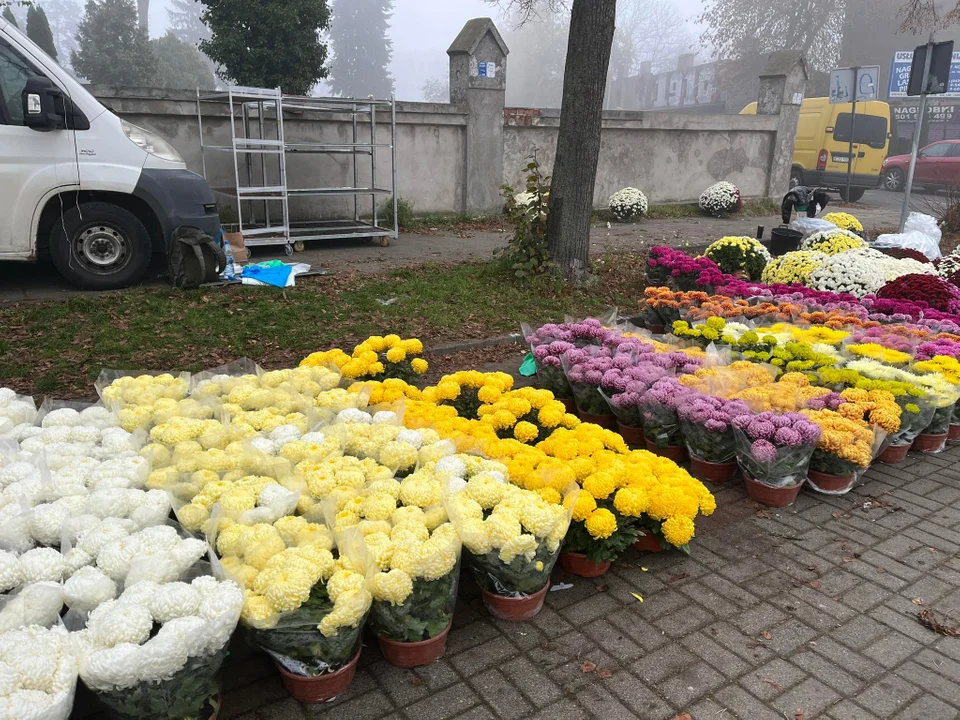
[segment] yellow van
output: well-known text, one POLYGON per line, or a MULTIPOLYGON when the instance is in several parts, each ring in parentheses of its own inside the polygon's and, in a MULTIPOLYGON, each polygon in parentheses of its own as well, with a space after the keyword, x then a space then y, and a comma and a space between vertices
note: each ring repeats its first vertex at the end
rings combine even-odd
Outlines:
MULTIPOLYGON (((854 202, 860 199, 866 190, 879 187, 882 162, 887 155, 891 129, 891 116, 889 104, 880 100, 857 103, 856 121, 853 126, 854 138, 850 198, 846 197, 847 164, 850 160, 849 149, 852 108, 851 103, 830 104, 828 97, 806 98, 801 105, 790 181, 790 185, 820 186, 839 190, 842 198, 854 202)), ((757 103, 753 102, 743 109, 740 114, 756 114, 757 103)))

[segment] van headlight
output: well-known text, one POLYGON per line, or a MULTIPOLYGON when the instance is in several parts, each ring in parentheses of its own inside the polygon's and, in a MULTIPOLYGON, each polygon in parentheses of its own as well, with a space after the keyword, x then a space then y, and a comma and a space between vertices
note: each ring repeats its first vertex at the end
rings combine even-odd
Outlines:
POLYGON ((121 124, 124 134, 135 144, 146 152, 166 161, 183 163, 183 159, 171 145, 157 134, 134 125, 121 119, 121 124))

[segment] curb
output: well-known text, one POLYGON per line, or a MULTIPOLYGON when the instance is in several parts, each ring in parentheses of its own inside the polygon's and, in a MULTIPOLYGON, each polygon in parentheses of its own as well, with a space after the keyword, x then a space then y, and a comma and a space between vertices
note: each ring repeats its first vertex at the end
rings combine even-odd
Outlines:
POLYGON ((523 337, 521 333, 514 333, 509 335, 477 340, 473 340, 447 344, 426 349, 426 352, 439 355, 447 355, 469 350, 523 342, 523 337))

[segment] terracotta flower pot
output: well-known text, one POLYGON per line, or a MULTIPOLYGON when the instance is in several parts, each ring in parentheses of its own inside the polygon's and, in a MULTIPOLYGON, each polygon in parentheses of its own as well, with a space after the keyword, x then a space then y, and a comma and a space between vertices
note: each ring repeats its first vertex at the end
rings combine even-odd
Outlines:
POLYGON ((953 441, 960 440, 960 424, 951 424, 949 428, 948 435, 948 440, 953 441))
POLYGON ((437 660, 445 651, 447 636, 452 625, 452 619, 450 624, 438 635, 427 640, 414 642, 403 642, 391 640, 380 635, 376 636, 382 652, 386 660, 394 666, 407 669, 431 664, 437 660))
POLYGON ((896 464, 905 460, 911 447, 909 443, 902 445, 889 445, 877 458, 878 461, 889 464, 896 464))
POLYGON ((544 603, 545 596, 550 586, 549 580, 541 590, 531 595, 518 598, 503 596, 493 593, 481 587, 482 597, 485 605, 490 614, 496 618, 507 621, 520 622, 529 620, 538 614, 544 603))
POLYGON ((648 438, 646 440, 646 447, 648 451, 660 456, 667 458, 679 464, 685 462, 689 458, 686 447, 677 445, 669 445, 665 448, 658 447, 655 441, 648 438))
POLYGON ((578 412, 575 401, 571 398, 559 398, 564 405, 567 413, 572 414, 577 414, 578 412))
POLYGON ((637 427, 627 426, 617 422, 617 428, 619 433, 627 444, 633 447, 645 447, 645 437, 643 427, 637 427))
POLYGON ((836 475, 813 470, 808 470, 808 478, 810 481, 810 487, 815 491, 827 493, 838 493, 849 489, 854 479, 854 475, 836 475))
POLYGON ((614 415, 590 415, 578 410, 577 413, 581 421, 586 422, 593 423, 603 428, 612 430, 616 428, 616 421, 614 415))
POLYGON ((715 485, 721 485, 725 482, 730 480, 737 474, 738 466, 735 460, 721 463, 702 460, 690 456, 691 474, 700 479, 705 480, 715 485))
POLYGON ((786 507, 793 504, 806 480, 800 482, 793 486, 781 487, 772 487, 759 482, 745 474, 744 476, 747 493, 750 498, 769 507, 786 507))
POLYGON ((353 680, 357 663, 361 652, 358 648, 356 655, 342 668, 335 672, 312 677, 297 675, 289 672, 278 663, 275 663, 283 678, 284 684, 289 694, 298 702, 314 704, 325 702, 342 694, 348 689, 353 680))
POLYGON ((565 551, 560 554, 560 560, 562 568, 571 574, 583 577, 597 577, 606 573, 612 564, 608 560, 598 563, 588 560, 585 554, 565 551))
POLYGON ((910 450, 929 453, 934 453, 942 451, 949 433, 935 434, 930 434, 922 433, 915 438, 910 450))
POLYGON ((644 535, 640 536, 632 546, 637 552, 659 553, 664 551, 664 549, 661 545, 659 540, 652 533, 648 532, 644 535))

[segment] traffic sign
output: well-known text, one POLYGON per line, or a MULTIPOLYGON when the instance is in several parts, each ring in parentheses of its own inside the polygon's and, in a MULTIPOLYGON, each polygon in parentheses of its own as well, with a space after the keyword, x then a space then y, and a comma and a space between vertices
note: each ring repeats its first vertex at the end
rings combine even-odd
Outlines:
POLYGON ((879 96, 880 66, 861 66, 860 67, 838 68, 831 71, 830 94, 829 100, 831 104, 877 100, 879 96))

